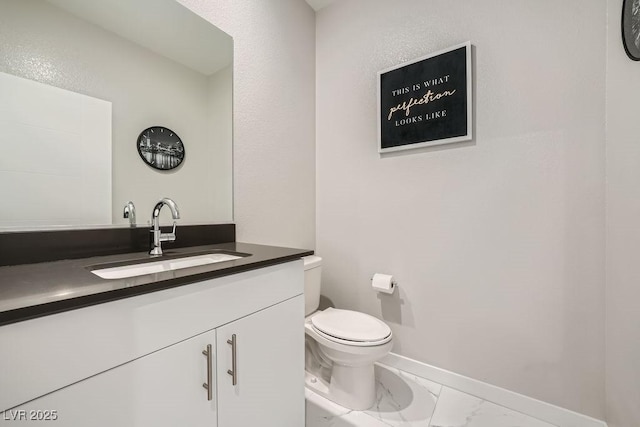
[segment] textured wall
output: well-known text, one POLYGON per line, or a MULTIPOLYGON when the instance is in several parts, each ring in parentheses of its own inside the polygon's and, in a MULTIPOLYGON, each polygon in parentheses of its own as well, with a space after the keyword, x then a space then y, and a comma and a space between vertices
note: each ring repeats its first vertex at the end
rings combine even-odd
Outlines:
POLYGON ((323 291, 337 306, 359 310, 384 318, 393 329, 397 353, 600 418, 604 417, 604 126, 606 5, 598 0, 486 1, 438 0, 424 1, 344 0, 317 12, 317 253, 325 259, 323 291), (475 137, 473 142, 379 157, 376 147, 376 71, 467 40, 475 46, 475 137), (400 293, 388 298, 371 292, 370 277, 375 271, 396 275, 400 293))
POLYGON ((209 185, 207 190, 213 197, 211 211, 214 218, 233 218, 233 127, 229 124, 233 123, 233 66, 229 65, 208 78, 208 120, 209 132, 208 139, 214 146, 214 155, 206 169, 210 171, 213 185, 209 185))
POLYGON ((640 91, 640 63, 631 61, 625 54, 620 37, 620 12, 622 8, 622 0, 608 0, 609 18, 607 60, 607 146, 606 155, 607 177, 607 236, 606 351, 606 384, 607 418, 610 427, 623 427, 640 426, 640 264, 638 260, 640 248, 640 107, 638 95, 640 91))
MULTIPOLYGON (((113 218, 115 223, 127 223, 122 217, 122 208, 130 199, 136 204, 139 224, 149 222, 153 206, 161 197, 172 197, 181 209, 181 223, 225 222, 231 220, 231 216, 214 217, 214 197, 210 194, 202 196, 207 187, 195 189, 205 182, 209 188, 217 183, 211 162, 226 156, 226 164, 231 162, 229 150, 217 151, 208 139, 208 82, 205 76, 73 16, 43 1, 3 0, 0 4, 0 70, 19 76, 113 102, 113 218), (186 158, 180 169, 163 173, 153 170, 140 160, 135 141, 142 130, 154 125, 164 125, 179 133, 186 146, 186 158)), ((228 198, 221 214, 230 214, 232 199, 228 198)), ((163 212, 163 218, 170 223, 170 214, 163 212)))
POLYGON ((315 243, 315 20, 314 11, 302 0, 248 1, 220 0, 180 0, 186 5, 234 37, 234 216, 238 232, 238 240, 287 246, 313 248, 315 243))

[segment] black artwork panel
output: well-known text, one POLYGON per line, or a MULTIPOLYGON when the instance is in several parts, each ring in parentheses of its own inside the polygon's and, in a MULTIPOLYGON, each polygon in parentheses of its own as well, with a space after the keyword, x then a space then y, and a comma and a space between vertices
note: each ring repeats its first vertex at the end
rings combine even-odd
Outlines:
POLYGON ((467 46, 463 47, 392 70, 380 75, 380 119, 381 149, 464 136, 468 134, 467 101, 467 46))

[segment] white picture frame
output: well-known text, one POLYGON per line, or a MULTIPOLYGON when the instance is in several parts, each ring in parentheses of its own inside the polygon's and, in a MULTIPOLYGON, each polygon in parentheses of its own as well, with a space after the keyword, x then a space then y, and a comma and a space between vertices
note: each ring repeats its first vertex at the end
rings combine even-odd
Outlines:
POLYGON ((472 140, 473 136, 472 43, 468 41, 377 72, 378 153, 385 153, 472 140), (436 86, 438 91, 432 91, 436 86), (464 58, 464 65, 460 62, 464 58))

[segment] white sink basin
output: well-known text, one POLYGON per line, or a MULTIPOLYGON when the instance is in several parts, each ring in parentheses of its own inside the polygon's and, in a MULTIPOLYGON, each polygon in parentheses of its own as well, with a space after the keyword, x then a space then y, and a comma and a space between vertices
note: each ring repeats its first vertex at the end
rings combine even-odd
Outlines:
POLYGON ((119 279, 164 272, 222 262, 233 260, 241 258, 240 256, 220 253, 209 254, 152 262, 100 269, 92 270, 92 273, 104 279, 119 279))

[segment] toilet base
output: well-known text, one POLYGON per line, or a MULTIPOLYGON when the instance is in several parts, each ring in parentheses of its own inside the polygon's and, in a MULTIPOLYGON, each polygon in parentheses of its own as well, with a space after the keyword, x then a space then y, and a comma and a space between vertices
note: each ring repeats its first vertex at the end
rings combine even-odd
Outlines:
POLYGON ((348 408, 355 410, 362 410, 369 409, 374 403, 376 394, 375 389, 374 365, 370 364, 354 367, 334 364, 332 370, 331 381, 329 387, 329 394, 333 396, 336 402, 348 408))
POLYGON ((329 395, 329 382, 325 380, 321 377, 305 371, 305 387, 322 396, 330 400, 329 395))
POLYGON ((374 365, 370 364, 356 367, 333 364, 330 383, 323 379, 308 372, 305 372, 305 384, 308 388, 326 398, 346 408, 354 410, 365 410, 371 408, 374 404, 376 395, 375 384, 374 365))

